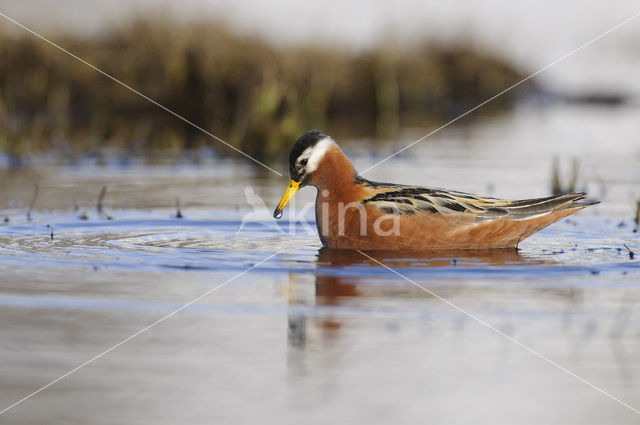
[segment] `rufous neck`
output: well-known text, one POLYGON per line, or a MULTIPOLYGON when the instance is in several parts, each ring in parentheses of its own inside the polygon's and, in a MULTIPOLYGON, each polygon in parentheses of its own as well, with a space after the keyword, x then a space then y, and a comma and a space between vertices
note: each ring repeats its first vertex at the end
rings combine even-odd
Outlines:
POLYGON ((328 149, 318 166, 316 171, 312 175, 309 183, 321 190, 325 189, 332 190, 338 190, 354 183, 356 172, 354 167, 350 161, 337 145, 335 145, 328 149))

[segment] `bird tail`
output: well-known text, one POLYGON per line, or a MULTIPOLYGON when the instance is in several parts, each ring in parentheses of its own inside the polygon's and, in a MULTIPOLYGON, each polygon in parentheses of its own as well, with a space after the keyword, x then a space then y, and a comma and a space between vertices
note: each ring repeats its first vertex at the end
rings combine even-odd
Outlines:
POLYGON ((544 198, 531 199, 527 200, 515 201, 507 207, 509 213, 518 220, 527 220, 557 211, 572 210, 571 213, 592 205, 598 204, 601 201, 586 199, 586 193, 566 193, 568 194, 556 195, 544 198))

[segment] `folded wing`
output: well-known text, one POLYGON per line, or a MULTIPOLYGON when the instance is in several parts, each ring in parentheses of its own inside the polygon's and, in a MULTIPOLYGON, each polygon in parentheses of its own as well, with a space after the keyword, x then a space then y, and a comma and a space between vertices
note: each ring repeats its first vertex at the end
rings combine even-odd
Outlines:
POLYGON ((598 201, 585 200, 586 193, 571 193, 541 198, 518 200, 509 200, 481 197, 467 193, 410 186, 379 186, 372 188, 372 195, 362 201, 365 205, 375 206, 385 213, 406 214, 427 214, 458 215, 473 218, 477 221, 497 219, 526 220, 542 216, 562 209, 578 209, 598 203, 598 201))

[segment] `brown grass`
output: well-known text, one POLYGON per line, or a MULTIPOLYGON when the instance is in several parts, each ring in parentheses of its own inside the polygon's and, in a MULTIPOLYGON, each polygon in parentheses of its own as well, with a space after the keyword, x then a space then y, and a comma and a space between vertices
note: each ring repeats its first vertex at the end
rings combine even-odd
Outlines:
MULTIPOLYGON (((488 98, 521 78, 521 74, 504 62, 465 46, 440 46, 428 43, 404 49, 379 48, 360 53, 317 47, 275 48, 259 40, 236 35, 220 26, 209 23, 179 24, 163 20, 141 20, 95 38, 52 37, 54 41, 96 66, 258 159, 268 161, 287 150, 300 133, 310 128, 321 128, 336 136, 363 135, 393 136, 401 126, 416 121, 425 124, 450 118, 488 98)), ((187 149, 197 149, 211 142, 206 135, 49 45, 29 35, 16 36, 0 33, 0 150, 15 156, 54 151, 71 156, 100 151, 107 148, 133 154, 157 150, 177 152, 187 149)), ((490 103, 489 108, 504 108, 512 103, 514 92, 490 103)), ((214 148, 221 153, 230 153, 229 149, 215 141, 214 148)))

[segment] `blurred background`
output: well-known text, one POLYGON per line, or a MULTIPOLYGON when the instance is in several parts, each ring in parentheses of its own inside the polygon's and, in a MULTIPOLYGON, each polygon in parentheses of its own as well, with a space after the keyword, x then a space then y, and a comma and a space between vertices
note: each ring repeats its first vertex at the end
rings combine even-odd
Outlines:
POLYGON ((551 2, 471 1, 313 1, 163 0, 97 1, 0 0, 1 12, 272 168, 261 166, 0 16, 0 322, 0 410, 247 268, 257 267, 192 307, 1 415, 0 423, 104 424, 365 422, 518 423, 638 423, 636 414, 359 255, 322 251, 314 226, 313 189, 300 190, 282 222, 269 218, 287 183, 288 150, 302 132, 316 127, 333 136, 361 172, 539 70, 544 71, 363 175, 373 180, 441 187, 504 198, 528 198, 578 190, 603 201, 523 241, 518 252, 380 253, 380 260, 633 406, 640 407, 640 291, 640 78, 640 16, 570 54, 640 12, 637 1, 590 2, 565 0, 551 2))
MULTIPOLYGON (((261 160, 280 158, 299 134, 310 128, 321 128, 341 140, 348 137, 396 138, 403 128, 435 126, 448 121, 628 18, 635 6, 633 1, 583 8, 578 1, 565 0, 557 4, 517 5, 502 1, 456 3, 408 1, 373 5, 363 2, 308 2, 303 4, 191 0, 186 2, 138 0, 115 6, 111 1, 95 1, 87 8, 84 2, 70 0, 54 6, 48 1, 2 1, 5 13, 179 114, 261 160)), ((150 149, 175 153, 211 147, 224 156, 230 151, 204 134, 55 49, 4 19, 0 31, 2 54, 0 73, 2 88, 0 149, 15 157, 58 150, 68 159, 106 149, 125 155, 146 154, 150 149)), ((635 101, 640 89, 636 74, 640 60, 637 25, 629 24, 487 105, 467 120, 513 109, 516 103, 529 100, 601 104, 610 107, 635 101)))

